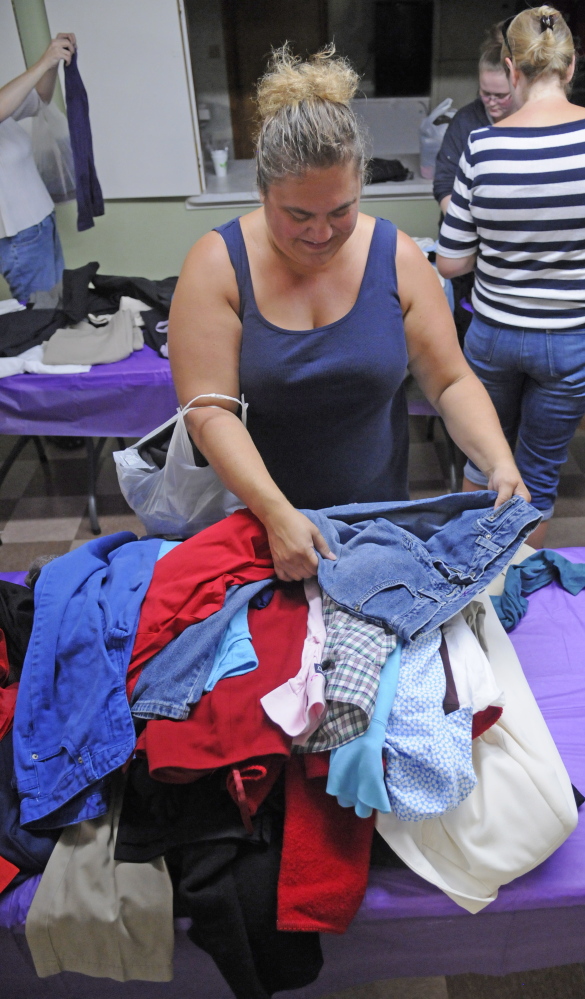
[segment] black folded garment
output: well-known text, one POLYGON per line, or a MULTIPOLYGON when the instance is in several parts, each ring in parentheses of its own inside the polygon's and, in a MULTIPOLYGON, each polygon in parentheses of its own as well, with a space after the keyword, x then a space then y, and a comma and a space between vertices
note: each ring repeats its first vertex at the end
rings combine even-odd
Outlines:
POLYGON ((5 357, 17 356, 29 349, 40 344, 49 339, 58 328, 68 325, 68 321, 63 311, 52 309, 39 309, 27 308, 26 310, 0 315, 0 356, 5 357))
POLYGON ((371 184, 387 182, 400 182, 414 177, 413 172, 408 169, 397 159, 388 160, 382 158, 374 157, 369 160, 366 166, 366 183, 371 184))

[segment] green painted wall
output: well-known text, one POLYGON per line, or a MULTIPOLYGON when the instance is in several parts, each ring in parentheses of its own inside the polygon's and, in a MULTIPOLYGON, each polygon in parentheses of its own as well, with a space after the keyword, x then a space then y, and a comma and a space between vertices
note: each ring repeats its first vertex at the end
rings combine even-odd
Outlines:
MULTIPOLYGON (((201 236, 215 226, 251 209, 243 207, 185 209, 183 199, 140 199, 106 202, 106 212, 89 231, 78 233, 76 227, 76 205, 72 203, 57 207, 57 220, 67 267, 73 268, 97 259, 103 273, 134 275, 159 278, 178 273, 188 249, 201 236)), ((368 202, 362 206, 365 212, 391 219, 397 226, 413 236, 434 236, 437 230, 438 210, 433 199, 368 202)), ((26 61, 29 66, 42 54, 50 39, 48 24, 43 0, 13 0, 14 7, 26 61)), ((0 290, 0 297, 8 297, 5 284, 0 290)))

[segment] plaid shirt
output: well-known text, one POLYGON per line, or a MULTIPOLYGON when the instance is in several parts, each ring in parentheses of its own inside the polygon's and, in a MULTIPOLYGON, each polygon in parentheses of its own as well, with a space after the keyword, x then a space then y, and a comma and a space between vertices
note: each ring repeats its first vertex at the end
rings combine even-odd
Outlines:
POLYGON ((382 627, 362 620, 344 610, 323 591, 323 616, 327 635, 321 664, 326 680, 327 715, 322 723, 306 744, 298 749, 305 752, 319 752, 342 745, 361 735, 368 728, 373 714, 379 683, 380 672, 388 657, 396 646, 396 636, 385 632, 382 627))

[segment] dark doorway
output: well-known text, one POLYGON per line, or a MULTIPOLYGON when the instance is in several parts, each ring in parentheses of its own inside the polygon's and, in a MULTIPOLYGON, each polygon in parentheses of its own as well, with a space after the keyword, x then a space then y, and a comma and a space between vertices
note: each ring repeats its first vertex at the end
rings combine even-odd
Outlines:
POLYGON ((408 1, 404 0, 376 0, 374 25, 375 79, 375 92, 377 97, 425 96, 430 94, 431 79, 433 19, 433 0, 408 1))
POLYGON ((225 41, 235 158, 240 160, 254 156, 254 109, 253 97, 255 84, 264 71, 271 49, 289 41, 297 55, 306 56, 314 52, 327 43, 327 0, 246 0, 222 0, 222 15, 225 41))

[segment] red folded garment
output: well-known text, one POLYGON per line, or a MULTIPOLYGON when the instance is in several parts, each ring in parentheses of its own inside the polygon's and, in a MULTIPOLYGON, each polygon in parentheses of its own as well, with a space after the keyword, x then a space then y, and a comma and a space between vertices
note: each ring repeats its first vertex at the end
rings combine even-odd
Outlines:
POLYGON ((7 860, 0 856, 0 892, 2 892, 10 883, 19 872, 19 868, 7 860))
POLYGON ((15 706, 19 684, 15 683, 5 688, 0 688, 0 740, 2 740, 12 726, 13 722, 15 706))
POLYGON ((258 519, 248 510, 240 510, 177 546, 156 563, 151 582, 142 605, 128 676, 133 682, 128 692, 129 697, 140 671, 139 667, 190 625, 205 618, 223 607, 227 588, 269 577, 273 571, 273 563, 265 529, 258 519))
POLYGON ((147 755, 151 778, 179 784, 200 777, 200 771, 236 764, 251 757, 271 755, 289 756, 292 739, 282 729, 268 718, 260 703, 261 696, 298 674, 306 634, 308 609, 301 582, 276 587, 271 603, 263 609, 249 608, 248 623, 254 649, 258 658, 258 668, 248 673, 222 679, 192 707, 188 718, 183 720, 158 719, 148 721, 136 747, 147 755))
MULTIPOLYGON (((334 797, 326 793, 327 776, 308 777, 307 772, 323 770, 323 758, 316 764, 308 756, 292 755, 285 765, 286 783, 286 805, 283 847, 278 886, 278 908, 277 929, 285 931, 316 931, 342 934, 347 930, 363 899, 367 884, 375 814, 367 819, 358 818, 353 808, 342 808, 334 797)), ((314 754, 322 758, 327 754, 314 754)))

